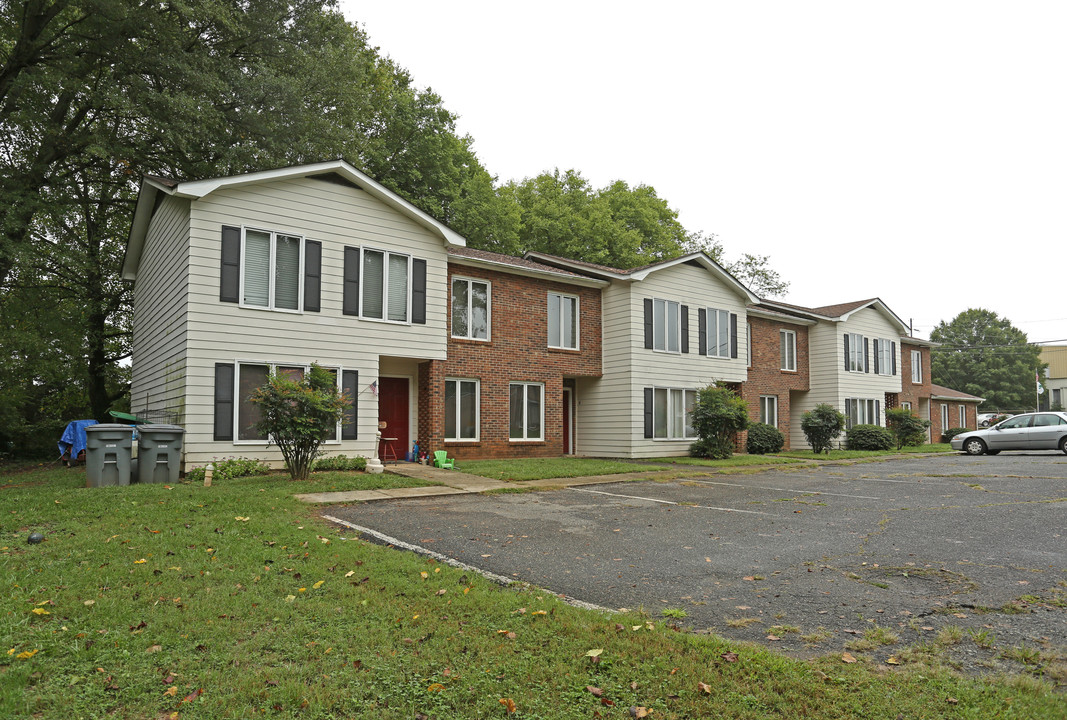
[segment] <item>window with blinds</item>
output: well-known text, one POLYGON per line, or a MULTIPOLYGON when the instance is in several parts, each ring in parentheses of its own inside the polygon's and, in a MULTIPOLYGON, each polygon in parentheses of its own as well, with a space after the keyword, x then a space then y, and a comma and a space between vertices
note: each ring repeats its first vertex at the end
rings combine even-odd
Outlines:
POLYGON ((578 297, 556 293, 548 293, 548 345, 553 348, 570 349, 578 349, 578 297))
POLYGON ((361 316, 365 318, 380 319, 398 322, 407 322, 409 318, 410 280, 411 261, 408 255, 368 249, 363 249, 361 281, 362 293, 361 316))
POLYGON ((295 311, 301 310, 302 255, 302 237, 251 229, 245 229, 242 257, 242 304, 246 306, 295 311))

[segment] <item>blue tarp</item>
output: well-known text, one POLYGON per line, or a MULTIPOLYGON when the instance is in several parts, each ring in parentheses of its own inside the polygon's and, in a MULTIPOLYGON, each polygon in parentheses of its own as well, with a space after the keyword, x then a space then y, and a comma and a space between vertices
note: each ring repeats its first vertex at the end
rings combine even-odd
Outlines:
POLYGON ((81 452, 85 450, 87 441, 85 428, 91 426, 98 424, 96 420, 78 420, 69 423, 59 441, 58 445, 61 456, 69 454, 70 460, 76 460, 81 452))

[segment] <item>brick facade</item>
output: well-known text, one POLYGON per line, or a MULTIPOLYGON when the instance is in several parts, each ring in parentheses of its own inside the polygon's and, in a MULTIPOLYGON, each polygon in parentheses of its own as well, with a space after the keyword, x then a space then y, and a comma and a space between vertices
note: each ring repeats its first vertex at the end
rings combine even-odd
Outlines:
POLYGON ((978 401, 973 399, 935 396, 931 401, 931 435, 933 442, 940 442, 942 433, 946 430, 958 427, 965 427, 971 429, 977 429, 977 415, 978 401), (962 425, 959 422, 959 405, 964 405, 966 423, 962 425), (947 427, 942 421, 942 406, 947 406, 949 417, 947 427))
MULTIPOLYGON (((751 328, 751 365, 748 369, 748 380, 741 385, 741 396, 745 399, 751 422, 760 422, 760 400, 762 396, 777 396, 777 427, 785 436, 785 448, 789 449, 790 423, 790 393, 810 390, 808 330, 806 326, 749 315, 749 324, 751 328), (781 330, 793 331, 796 335, 796 371, 781 370, 781 330)), ((746 433, 741 433, 738 439, 739 448, 743 451, 746 433)))
POLYGON ((930 347, 911 345, 902 340, 900 345, 901 359, 901 391, 896 398, 896 403, 891 405, 887 397, 886 409, 897 407, 903 402, 910 402, 914 413, 919 414, 921 399, 930 399, 932 382, 930 347), (913 383, 912 362, 912 351, 918 351, 921 355, 921 383, 913 383))
POLYGON ((488 341, 452 338, 449 326, 448 359, 420 364, 418 396, 418 428, 420 447, 430 452, 443 449, 457 459, 523 457, 555 457, 563 455, 563 387, 573 387, 570 377, 600 377, 602 371, 601 292, 597 289, 479 267, 449 263, 449 288, 454 276, 490 281, 490 328, 488 341), (444 399, 446 378, 479 380, 479 439, 475 441, 445 441, 444 399), (544 383, 544 441, 510 441, 509 437, 510 385, 513 381, 544 383), (579 327, 578 351, 548 348, 548 292, 557 292, 578 297, 579 327))

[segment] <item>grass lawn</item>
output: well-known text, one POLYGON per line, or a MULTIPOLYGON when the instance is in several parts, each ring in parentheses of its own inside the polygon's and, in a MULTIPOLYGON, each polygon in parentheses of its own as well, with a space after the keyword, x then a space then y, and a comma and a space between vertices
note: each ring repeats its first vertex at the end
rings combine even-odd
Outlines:
POLYGON ((667 467, 630 462, 592 458, 560 457, 489 460, 467 460, 457 462, 457 469, 475 475, 507 481, 523 481, 559 478, 580 477, 661 470, 667 470, 667 467))
POLYGON ((278 474, 218 482, 211 488, 190 484, 85 489, 83 470, 50 469, 10 472, 0 480, 0 717, 157 719, 169 718, 592 718, 650 717, 809 718, 1063 718, 1064 694, 1038 678, 963 679, 921 661, 883 668, 834 656, 806 662, 712 636, 683 633, 636 613, 608 614, 574 608, 535 588, 497 586, 476 575, 422 557, 366 543, 323 521, 291 495, 326 482, 347 490, 347 477, 294 484, 278 474), (42 544, 26 544, 33 530, 46 534, 42 544))

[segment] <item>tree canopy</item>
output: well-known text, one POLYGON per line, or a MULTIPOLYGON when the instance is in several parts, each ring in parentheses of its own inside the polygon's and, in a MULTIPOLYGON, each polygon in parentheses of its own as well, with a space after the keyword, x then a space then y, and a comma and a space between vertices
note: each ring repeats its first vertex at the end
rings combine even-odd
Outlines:
POLYGON ((932 351, 932 375, 936 383, 986 399, 982 406, 1010 412, 1020 412, 1035 407, 1035 375, 1044 367, 1039 358, 1040 348, 1028 342, 1027 335, 994 312, 982 309, 968 309, 955 317, 952 321, 939 323, 930 334, 931 340, 943 344, 932 351))

